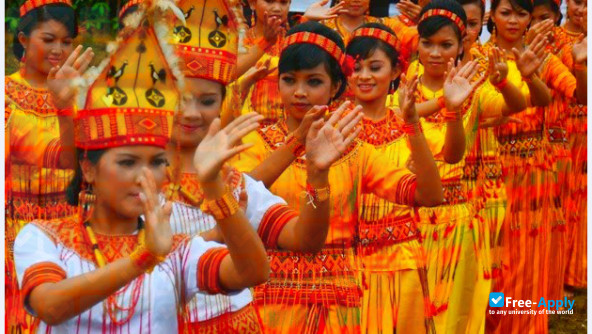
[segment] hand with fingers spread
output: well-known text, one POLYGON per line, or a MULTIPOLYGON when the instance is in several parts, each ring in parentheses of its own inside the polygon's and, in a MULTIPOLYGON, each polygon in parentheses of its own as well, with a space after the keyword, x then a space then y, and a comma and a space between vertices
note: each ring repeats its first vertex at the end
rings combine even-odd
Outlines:
POLYGON ((338 160, 361 131, 361 127, 356 127, 363 117, 362 108, 358 106, 349 112, 346 116, 342 117, 349 106, 349 102, 345 102, 335 111, 327 121, 323 119, 319 119, 313 123, 306 137, 306 159, 308 164, 319 170, 328 170, 334 162, 338 160))
POLYGON ((492 84, 496 85, 503 81, 507 77, 509 70, 506 57, 504 52, 502 52, 498 47, 494 47, 489 50, 489 79, 492 84))
POLYGON ((197 148, 193 161, 196 169, 198 178, 201 183, 208 182, 212 182, 216 180, 223 165, 227 161, 237 154, 251 147, 254 144, 245 144, 237 145, 244 136, 258 128, 259 123, 264 117, 256 113, 250 113, 241 116, 229 123, 225 128, 221 129, 220 118, 215 119, 210 126, 208 132, 197 148))
POLYGON ((443 93, 446 107, 448 111, 457 111, 465 101, 472 93, 481 81, 476 79, 478 62, 470 61, 459 68, 453 66, 453 60, 450 60, 448 64, 448 69, 445 81, 443 87, 443 93))
POLYGON ((523 78, 530 78, 537 73, 545 58, 545 48, 548 42, 545 35, 537 35, 534 39, 532 43, 521 53, 515 48, 512 49, 512 53, 513 53, 516 59, 516 64, 523 78))
POLYGON ((525 40, 526 44, 531 44, 534 40, 536 36, 541 35, 547 36, 548 39, 551 34, 554 26, 554 23, 552 19, 546 19, 535 24, 531 26, 527 32, 525 40))
POLYGON ((94 56, 93 50, 89 47, 81 54, 83 48, 80 44, 70 55, 62 65, 55 66, 51 68, 47 78, 47 82, 48 90, 57 108, 62 109, 67 109, 72 107, 74 102, 75 90, 72 86, 72 80, 81 77, 88 67, 94 56))
POLYGON ((312 124, 316 121, 322 118, 326 113, 329 107, 325 106, 314 106, 306 113, 301 122, 298 128, 294 131, 293 135, 297 140, 298 142, 303 144, 306 142, 306 138, 312 124))
POLYGON ((421 5, 416 4, 411 1, 407 0, 401 0, 396 6, 402 14, 406 16, 415 22, 418 22, 419 18, 419 15, 422 9, 421 5))
POLYGON ((246 73, 243 74, 242 78, 239 82, 241 83, 240 89, 242 93, 246 94, 250 90, 251 86, 258 82, 258 81, 263 79, 269 76, 277 68, 270 68, 271 58, 269 58, 264 62, 259 62, 254 66, 249 68, 246 73))
POLYGON ((573 59, 575 64, 582 64, 587 63, 587 37, 584 35, 582 33, 579 37, 578 42, 573 45, 572 48, 572 53, 573 59))
POLYGON ((415 75, 408 80, 404 80, 405 74, 402 74, 401 77, 402 77, 401 81, 406 83, 399 87, 399 94, 398 92, 399 104, 400 109, 398 115, 408 124, 413 124, 419 122, 419 116, 415 104, 415 93, 417 88, 418 80, 417 74, 415 75))
POLYGON ((303 16, 305 19, 315 21, 320 21, 335 18, 340 14, 347 13, 347 9, 344 8, 345 3, 341 2, 332 7, 326 7, 330 0, 321 0, 310 5, 306 10, 303 16))
POLYGON ((150 253, 157 257, 165 257, 171 250, 173 241, 171 228, 169 221, 172 210, 172 204, 169 200, 161 207, 159 196, 159 189, 157 188, 154 176, 148 168, 143 167, 141 176, 139 176, 139 180, 142 190, 140 197, 143 204, 144 213, 145 244, 150 253))
POLYGON ((270 17, 266 11, 265 16, 265 20, 266 24, 264 25, 263 36, 266 41, 267 41, 268 45, 274 45, 279 37, 283 35, 285 30, 281 19, 274 16, 270 17))

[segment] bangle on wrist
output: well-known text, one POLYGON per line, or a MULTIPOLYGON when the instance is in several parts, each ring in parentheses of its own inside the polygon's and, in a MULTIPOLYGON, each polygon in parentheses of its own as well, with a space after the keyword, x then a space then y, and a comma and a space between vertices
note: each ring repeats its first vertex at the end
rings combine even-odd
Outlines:
POLYGON ((305 152, 305 145, 302 144, 296 137, 291 134, 291 135, 288 136, 288 141, 287 139, 286 144, 290 149, 293 155, 298 158, 299 157, 303 156, 305 152))
POLYGON ((440 112, 446 122, 457 121, 461 119, 462 117, 461 113, 456 111, 450 111, 446 109, 444 109, 440 112))
POLYGON ((255 41, 255 45, 259 47, 262 51, 267 51, 271 45, 264 37, 258 37, 255 41))
POLYGON ((64 116, 69 117, 73 116, 74 112, 73 113, 73 108, 66 108, 64 109, 57 109, 56 111, 56 115, 59 116, 64 116))
POLYGON ((164 261, 166 257, 164 256, 156 256, 150 252, 143 242, 140 242, 133 252, 129 256, 133 263, 138 267, 148 272, 152 272, 153 268, 158 264, 164 261))
POLYGON ((587 64, 585 63, 574 63, 574 71, 586 71, 587 69, 587 64))
POLYGON ((413 123, 405 123, 402 128, 403 132, 409 136, 413 136, 415 135, 422 134, 423 130, 420 122, 417 122, 413 123))
POLYGON ((439 96, 441 97, 438 97, 436 102, 437 104, 440 108, 440 109, 444 109, 445 107, 445 100, 444 96, 439 96))
POLYGON ((308 199, 306 204, 310 204, 316 209, 315 201, 317 203, 327 201, 330 197, 330 184, 322 188, 315 188, 311 185, 307 183, 306 189, 304 193, 304 197, 308 199))
POLYGON ((501 90, 505 88, 507 86, 508 82, 507 78, 504 78, 504 79, 497 83, 492 83, 492 84, 497 90, 501 90))
POLYGON ((218 221, 223 220, 234 215, 240 209, 239 204, 232 194, 231 189, 227 187, 226 191, 220 198, 216 199, 205 199, 199 208, 205 213, 211 215, 218 221))

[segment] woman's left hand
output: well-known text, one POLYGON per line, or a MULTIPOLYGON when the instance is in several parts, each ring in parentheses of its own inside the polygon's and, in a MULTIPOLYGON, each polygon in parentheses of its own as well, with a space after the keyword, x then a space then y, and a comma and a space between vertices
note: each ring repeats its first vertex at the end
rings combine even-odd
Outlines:
POLYGON ((339 107, 330 117, 326 122, 324 119, 319 119, 313 123, 306 137, 306 161, 318 170, 328 170, 333 163, 337 161, 362 130, 361 127, 355 128, 364 116, 359 105, 349 112, 345 117, 341 117, 345 112, 349 104, 346 102, 339 107))
POLYGON ((94 56, 92 48, 87 48, 81 55, 82 45, 79 45, 70 55, 66 60, 63 65, 59 65, 51 68, 47 78, 47 82, 48 90, 52 98, 54 103, 58 109, 67 109, 72 107, 74 103, 74 98, 76 91, 72 86, 72 80, 81 77, 88 67, 94 56))
POLYGON ((205 137, 198 146, 194 156, 194 165, 197 171, 198 178, 201 183, 208 182, 212 182, 216 180, 224 163, 236 155, 253 146, 252 143, 237 145, 244 136, 258 128, 259 123, 264 117, 257 113, 250 113, 241 116, 234 120, 221 130, 220 118, 216 118, 211 124, 205 137))
POLYGON ((417 88, 418 80, 417 74, 415 75, 408 80, 405 80, 405 74, 401 74, 401 82, 405 82, 405 84, 400 85, 398 94, 399 104, 400 109, 398 115, 403 119, 405 123, 410 124, 419 122, 419 116, 415 104, 415 93, 417 88))
POLYGON ((494 47, 489 50, 489 74, 490 72, 489 80, 493 85, 497 85, 507 77, 509 70, 506 59, 505 52, 502 52, 498 47, 494 47))
POLYGON ((446 108, 450 111, 458 110, 462 104, 472 93, 479 83, 480 80, 475 80, 475 76, 477 75, 477 62, 473 61, 468 62, 460 68, 453 66, 453 60, 450 60, 448 64, 448 71, 443 88, 445 102, 446 108))
POLYGON ((340 14, 348 12, 344 8, 345 2, 340 2, 334 6, 329 8, 325 7, 329 2, 329 0, 321 0, 312 4, 308 7, 303 15, 307 20, 320 21, 335 18, 340 14))
POLYGON ((419 15, 422 9, 422 7, 408 0, 401 0, 396 6, 399 11, 413 21, 417 23, 419 19, 419 15))

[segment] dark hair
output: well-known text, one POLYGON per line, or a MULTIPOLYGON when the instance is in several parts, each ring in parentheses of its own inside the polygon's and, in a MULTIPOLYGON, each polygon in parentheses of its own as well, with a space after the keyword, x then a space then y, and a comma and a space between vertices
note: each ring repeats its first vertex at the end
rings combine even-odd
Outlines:
POLYGON ((119 15, 118 22, 118 29, 120 30, 124 28, 125 26, 124 21, 127 16, 138 11, 139 7, 139 4, 135 4, 126 9, 125 12, 121 13, 121 12, 117 14, 119 15))
MULTIPOLYGON (((431 16, 419 22, 417 28, 419 36, 423 38, 427 38, 437 33, 441 29, 447 26, 451 26, 453 29, 458 39, 459 43, 462 43, 462 39, 463 37, 460 30, 452 20, 443 16, 431 16)), ((444 9, 457 15, 466 27, 467 18, 465 11, 459 3, 455 1, 445 0, 433 0, 422 9, 419 15, 421 18, 428 10, 435 9, 444 9)))
POLYGON ((107 150, 88 150, 87 151, 77 150, 78 160, 77 166, 72 180, 68 186, 66 190, 66 199, 68 204, 74 206, 78 206, 78 194, 82 189, 83 179, 83 175, 80 163, 85 159, 86 159, 95 166, 106 151, 107 150))
MULTIPOLYGON (((350 41, 345 52, 355 58, 366 59, 372 56, 376 50, 380 50, 384 52, 390 60, 393 68, 397 66, 399 54, 397 50, 392 46, 381 40, 370 37, 363 36, 361 37, 356 37, 350 41)), ((396 36, 393 30, 382 24, 378 23, 366 23, 356 29, 371 28, 380 29, 388 32, 396 36)))
MULTIPOLYGON (((280 55, 278 67, 279 74, 294 71, 305 70, 314 68, 321 64, 324 64, 333 84, 339 83, 339 90, 333 98, 337 98, 344 92, 346 85, 346 79, 340 65, 332 56, 319 46, 306 43, 300 43, 288 46, 280 55)), ((341 50, 345 53, 345 46, 343 41, 338 33, 322 24, 314 21, 310 21, 298 25, 292 28, 287 32, 286 37, 299 32, 311 32, 325 37, 336 43, 341 50)))
MULTIPOLYGON (((483 22, 484 16, 486 11, 484 1, 480 0, 455 0, 461 4, 461 6, 473 4, 473 5, 477 5, 480 8, 481 12, 481 19, 483 22)), ((483 28, 483 25, 481 25, 478 36, 480 36, 482 32, 483 28)))
MULTIPOLYGON (((525 10, 531 14, 534 9, 533 3, 529 0, 507 0, 511 3, 512 8, 516 10, 520 8, 525 10)), ((494 25, 492 18, 496 9, 500 6, 501 0, 492 0, 491 5, 490 12, 490 16, 487 23, 487 28, 490 33, 493 33, 494 25)))
POLYGON ((559 26, 561 23, 563 16, 561 12, 559 7, 555 1, 551 0, 534 0, 534 4, 533 8, 539 6, 548 6, 555 15, 559 15, 557 21, 555 21, 555 25, 559 26))
POLYGON ((13 54, 20 60, 24 53, 24 48, 21 44, 18 38, 18 34, 22 32, 25 36, 29 37, 31 33, 39 24, 53 20, 61 23, 65 26, 69 33, 71 38, 77 37, 78 33, 78 24, 76 15, 72 7, 64 4, 49 4, 33 9, 24 16, 20 18, 19 24, 18 24, 13 42, 13 54))

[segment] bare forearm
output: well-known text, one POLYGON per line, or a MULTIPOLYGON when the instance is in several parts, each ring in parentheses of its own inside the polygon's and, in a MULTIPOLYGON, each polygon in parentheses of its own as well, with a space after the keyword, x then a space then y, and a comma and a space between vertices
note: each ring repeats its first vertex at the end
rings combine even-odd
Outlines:
POLYGON ((576 78, 577 82, 576 91, 576 96, 578 103, 582 104, 587 105, 587 67, 584 65, 580 66, 584 66, 573 71, 576 78))
POLYGON ((56 283, 48 283, 40 285, 31 292, 29 299, 31 307, 44 322, 50 325, 57 325, 85 311, 100 302, 143 273, 141 269, 134 264, 130 258, 126 257, 110 263, 104 267, 82 275, 66 279, 56 283))
POLYGON ((500 92, 504 99, 505 104, 502 110, 502 115, 507 116, 522 111, 527 108, 527 103, 525 98, 521 91, 515 86, 511 83, 507 83, 505 87, 500 90, 500 92))
POLYGON ((246 73, 250 68, 256 65, 260 58, 264 55, 264 51, 259 46, 255 45, 248 49, 246 54, 239 55, 237 61, 237 77, 239 77, 246 73))
MULTIPOLYGON (((231 261, 223 262, 220 272, 220 281, 223 287, 228 290, 237 290, 263 283, 267 280, 269 272, 269 265, 264 246, 261 240, 254 229, 250 226, 249 222, 242 210, 238 210, 234 215, 216 221, 219 227, 226 245, 230 254, 231 261)), ((219 176, 216 181, 202 184, 204 192, 205 198, 221 198, 227 190, 225 185, 219 176)))
POLYGON ((419 103, 416 104, 416 108, 417 112, 420 117, 428 117, 439 111, 441 108, 438 104, 436 99, 432 99, 425 102, 419 103))
POLYGON ((408 140, 411 152, 411 156, 416 167, 414 171, 416 175, 417 185, 415 197, 416 204, 420 206, 435 206, 440 204, 443 200, 443 193, 440 176, 435 161, 422 132, 418 132, 409 136, 408 140))
POLYGON ((464 154, 465 148, 465 136, 463 127, 462 118, 459 117, 457 120, 453 120, 446 123, 446 131, 444 149, 443 147, 444 157, 445 161, 450 164, 458 163, 462 158, 464 154))
POLYGON ((529 88, 531 99, 531 103, 533 106, 542 107, 548 106, 551 102, 551 96, 550 91, 546 84, 537 76, 535 76, 530 80, 526 82, 529 88))
POLYGON ((270 154, 267 158, 251 171, 248 175, 254 179, 263 182, 266 187, 270 188, 273 184, 290 165, 296 158, 292 152, 292 148, 287 145, 285 145, 270 154))

